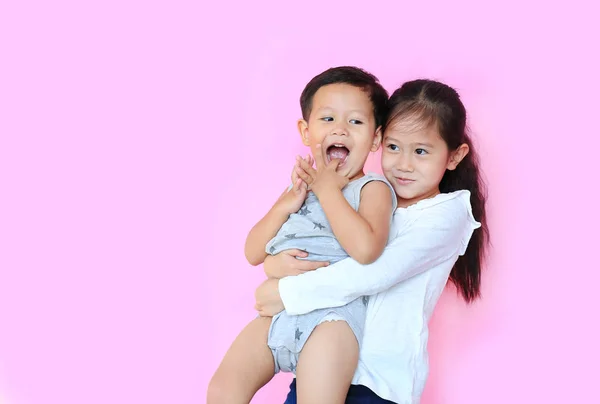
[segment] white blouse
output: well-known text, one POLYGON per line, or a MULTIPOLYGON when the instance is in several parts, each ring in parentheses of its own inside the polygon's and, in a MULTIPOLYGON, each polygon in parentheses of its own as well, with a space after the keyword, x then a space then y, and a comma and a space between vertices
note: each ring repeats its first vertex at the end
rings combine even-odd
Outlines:
POLYGON ((429 370, 427 350, 428 332, 428 323, 434 308, 447 282, 451 269, 459 256, 464 254, 472 234, 481 225, 473 218, 470 201, 470 192, 464 190, 440 195, 419 202, 407 208, 399 208, 395 211, 390 232, 390 241, 379 259, 368 265, 362 265, 350 258, 324 268, 280 280, 279 289, 282 300, 288 313, 294 315, 304 314, 317 309, 344 305, 362 296, 371 296, 368 305, 365 332, 358 365, 352 384, 365 385, 382 398, 401 404, 419 404, 429 370))

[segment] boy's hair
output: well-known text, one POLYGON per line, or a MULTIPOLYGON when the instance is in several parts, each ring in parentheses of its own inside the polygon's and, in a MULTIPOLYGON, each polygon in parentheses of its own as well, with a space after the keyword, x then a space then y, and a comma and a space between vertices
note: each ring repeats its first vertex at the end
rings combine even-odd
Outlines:
POLYGON ((308 121, 312 108, 312 103, 315 93, 322 87, 331 84, 348 84, 361 89, 367 93, 372 104, 376 127, 383 125, 386 113, 386 106, 388 98, 388 94, 375 76, 364 70, 356 67, 348 66, 341 66, 328 69, 313 78, 305 87, 300 98, 300 102, 303 119, 308 121))
POLYGON ((469 190, 471 194, 471 202, 474 218, 481 223, 481 228, 474 231, 465 254, 459 257, 450 274, 450 278, 467 302, 473 301, 480 296, 480 276, 486 249, 489 243, 489 234, 486 216, 487 191, 479 166, 479 158, 468 132, 466 121, 466 110, 457 91, 443 83, 431 80, 414 80, 404 84, 392 94, 388 102, 389 114, 383 129, 392 126, 397 120, 407 118, 418 118, 427 125, 434 125, 450 150, 455 150, 465 142, 469 147, 469 152, 453 171, 447 169, 439 185, 440 192, 447 193, 459 190, 469 190))

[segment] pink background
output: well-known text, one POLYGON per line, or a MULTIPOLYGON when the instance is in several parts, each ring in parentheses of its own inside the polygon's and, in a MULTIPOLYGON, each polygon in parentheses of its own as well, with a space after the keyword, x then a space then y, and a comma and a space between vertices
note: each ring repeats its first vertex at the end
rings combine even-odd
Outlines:
MULTIPOLYGON (((392 2, 303 1, 291 6, 284 2, 118 1, 23 1, 1 2, 0 15, 0 404, 204 403, 207 382, 235 335, 253 315, 253 288, 264 278, 260 268, 251 268, 243 259, 244 236, 287 184, 294 155, 305 152, 295 129, 299 95, 306 81, 331 65, 359 65, 377 74, 390 92, 409 78, 428 77, 444 80, 459 90, 468 109, 490 187, 490 222, 494 246, 484 280, 484 299, 469 309, 450 292, 444 295, 431 324, 431 372, 423 404, 596 403, 600 336, 598 325, 600 266, 596 258, 599 125, 598 10, 589 2, 454 1, 392 2)), ((289 377, 281 375, 258 395, 255 403, 282 403, 289 377)), ((379 169, 376 155, 368 167, 379 169)))

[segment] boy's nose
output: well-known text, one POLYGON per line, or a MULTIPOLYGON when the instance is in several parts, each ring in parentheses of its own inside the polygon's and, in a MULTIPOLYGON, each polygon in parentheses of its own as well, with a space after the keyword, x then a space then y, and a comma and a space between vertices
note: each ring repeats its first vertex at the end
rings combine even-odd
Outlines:
POLYGON ((345 127, 340 126, 333 130, 332 135, 343 136, 347 136, 348 134, 348 132, 345 127))
POLYGON ((339 120, 331 132, 331 135, 345 136, 348 135, 348 130, 346 126, 343 122, 339 122, 339 120))

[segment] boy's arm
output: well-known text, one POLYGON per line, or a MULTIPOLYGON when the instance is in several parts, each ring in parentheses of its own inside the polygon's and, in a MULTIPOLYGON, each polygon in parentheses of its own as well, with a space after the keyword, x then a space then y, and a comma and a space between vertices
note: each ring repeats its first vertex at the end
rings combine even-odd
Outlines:
POLYGON ((267 244, 277 233, 281 227, 289 217, 289 214, 279 207, 277 202, 270 210, 251 230, 247 237, 245 245, 245 256, 249 263, 254 266, 262 264, 267 255, 265 249, 267 244))
POLYGON ((247 237, 245 245, 245 256, 249 263, 254 266, 262 264, 267 255, 265 250, 268 243, 277 233, 282 226, 288 219, 290 214, 297 212, 300 208, 306 197, 306 186, 301 180, 297 180, 292 189, 286 189, 266 215, 253 227, 247 237))
POLYGON ((361 200, 358 212, 353 209, 344 197, 341 191, 335 188, 325 189, 317 195, 334 234, 342 247, 353 259, 362 264, 368 264, 374 262, 382 253, 388 238, 392 212, 392 197, 390 188, 383 181, 371 181, 362 188, 361 195, 361 200))

